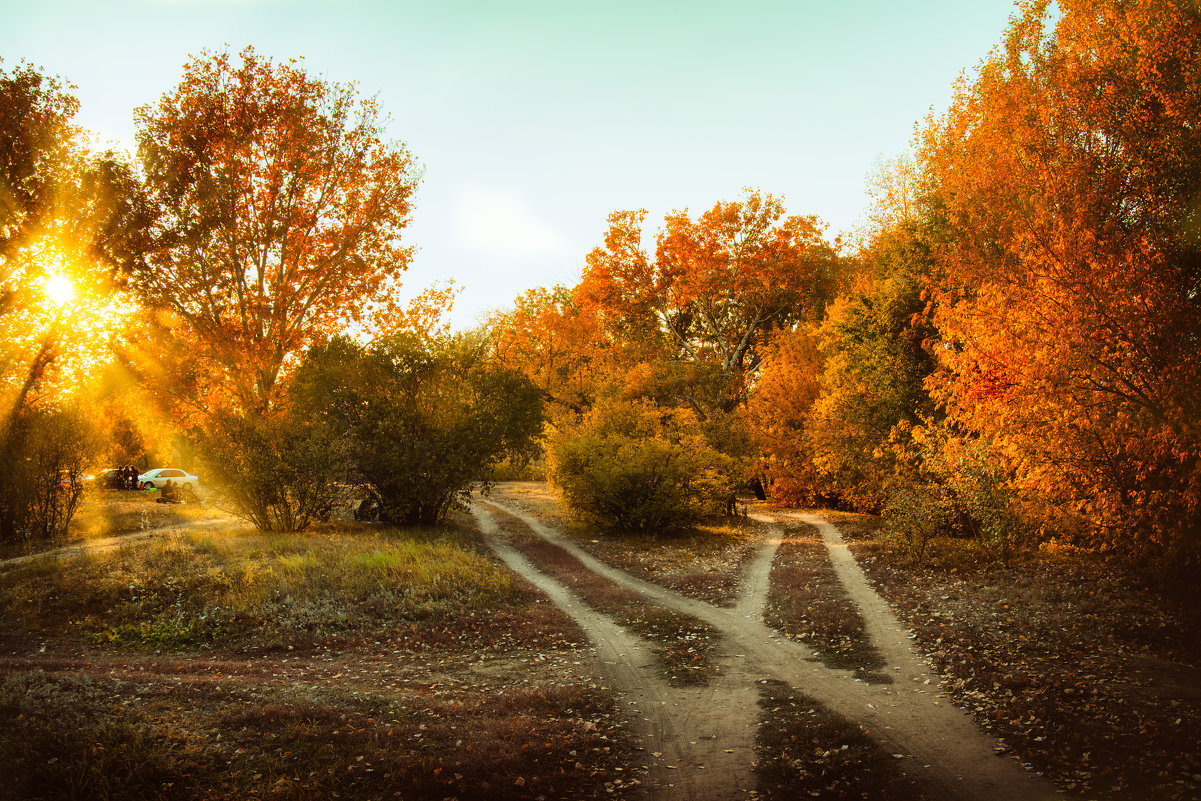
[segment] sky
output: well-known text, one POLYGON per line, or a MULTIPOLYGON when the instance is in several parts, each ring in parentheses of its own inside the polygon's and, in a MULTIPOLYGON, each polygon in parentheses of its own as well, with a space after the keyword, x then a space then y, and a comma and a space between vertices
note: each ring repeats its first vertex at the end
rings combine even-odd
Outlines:
POLYGON ((424 169, 407 241, 418 248, 404 287, 411 295, 435 281, 451 279, 464 288, 449 319, 456 328, 469 328, 531 287, 576 283, 587 253, 601 242, 612 210, 648 209, 647 243, 665 214, 687 208, 694 216, 751 188, 783 197, 790 213, 816 215, 827 224, 829 237, 852 230, 863 218, 867 179, 876 165, 905 151, 919 121, 948 107, 956 77, 972 70, 1000 40, 1014 6, 1011 0, 833 0, 690 2, 443 0, 0 0, 0 56, 8 68, 23 59, 71 82, 82 106, 77 121, 104 142, 134 151, 134 107, 154 102, 177 83, 189 54, 253 45, 260 54, 279 59, 303 57, 306 70, 337 82, 354 81, 390 115, 389 136, 404 143, 424 169))

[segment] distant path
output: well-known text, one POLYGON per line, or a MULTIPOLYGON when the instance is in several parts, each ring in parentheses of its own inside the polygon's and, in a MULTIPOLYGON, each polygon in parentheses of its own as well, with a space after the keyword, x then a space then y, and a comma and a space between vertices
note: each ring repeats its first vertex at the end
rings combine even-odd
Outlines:
POLYGON ((74 543, 31 554, 0 560, 0 570, 6 570, 36 560, 50 556, 65 556, 110 549, 141 540, 158 536, 167 531, 200 528, 230 522, 230 520, 217 518, 203 520, 174 522, 160 527, 104 538, 74 543))
MULTIPOLYGON (((927 791, 939 797, 961 801, 1040 801, 1059 797, 1050 783, 1026 771, 1014 759, 997 756, 998 742, 978 728, 967 714, 938 696, 939 680, 909 647, 907 634, 883 601, 868 584, 832 525, 814 515, 798 515, 794 518, 814 523, 827 540, 838 574, 863 613, 869 634, 888 663, 884 671, 894 678, 895 684, 870 684, 856 680, 851 672, 825 667, 800 643, 785 640, 761 622, 761 614, 751 610, 764 599, 774 548, 768 542, 750 563, 744 585, 748 594, 732 609, 723 609, 642 580, 601 562, 536 518, 520 510, 485 501, 521 520, 537 535, 567 550, 593 571, 664 606, 705 620, 724 635, 751 690, 758 678, 773 677, 818 700, 837 713, 864 726, 893 753, 903 755, 905 772, 925 779, 927 791)), ((666 749, 673 735, 666 729, 661 738, 666 749)), ((636 672, 625 675, 630 681, 645 674, 636 672)), ((722 692, 740 692, 736 685, 722 692)), ((705 780, 718 778, 706 771, 705 780)), ((738 796, 708 795, 713 798, 738 796)))

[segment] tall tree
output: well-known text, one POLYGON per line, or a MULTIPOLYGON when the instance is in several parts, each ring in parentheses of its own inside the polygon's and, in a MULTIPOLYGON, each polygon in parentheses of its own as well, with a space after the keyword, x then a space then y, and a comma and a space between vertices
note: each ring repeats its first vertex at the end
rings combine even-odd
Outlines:
POLYGON ((209 404, 231 397, 235 406, 249 412, 269 410, 277 396, 276 385, 285 364, 308 346, 360 320, 375 307, 387 305, 411 254, 399 238, 409 219, 411 197, 419 178, 405 146, 386 139, 386 121, 374 99, 361 98, 353 85, 333 83, 309 75, 296 61, 273 63, 247 48, 235 58, 226 52, 205 55, 186 63, 181 83, 156 104, 137 109, 139 152, 155 217, 152 229, 154 245, 144 264, 133 266, 132 283, 174 338, 180 353, 199 357, 195 388, 209 404))
POLYGON ((657 236, 653 261, 641 245, 644 212, 614 212, 603 245, 590 253, 577 296, 597 308, 616 337, 664 340, 676 363, 687 368, 680 384, 680 398, 702 413, 706 408, 730 411, 743 403, 762 360, 762 349, 768 332, 818 314, 831 294, 837 261, 832 247, 824 240, 816 217, 786 216, 780 199, 751 191, 741 201, 719 203, 693 221, 686 211, 669 214, 657 236))
POLYGON ((1044 1, 1023 4, 1004 41, 971 83, 963 82, 946 117, 930 122, 920 143, 920 157, 951 235, 934 255, 949 271, 935 320, 949 341, 938 351, 944 367, 937 390, 953 422, 992 441, 994 452, 1005 457, 1025 490, 1077 516, 1106 548, 1161 557, 1201 545, 1201 210, 1201 21, 1194 3, 1167 1, 1061 0, 1053 17, 1044 1))
MULTIPOLYGON (((61 80, 44 74, 33 66, 23 63, 10 70, 0 69, 0 280, 7 276, 6 262, 16 250, 27 243, 50 208, 76 132, 71 123, 79 103, 61 80)), ((0 313, 3 309, 4 298, 0 297, 0 313)))

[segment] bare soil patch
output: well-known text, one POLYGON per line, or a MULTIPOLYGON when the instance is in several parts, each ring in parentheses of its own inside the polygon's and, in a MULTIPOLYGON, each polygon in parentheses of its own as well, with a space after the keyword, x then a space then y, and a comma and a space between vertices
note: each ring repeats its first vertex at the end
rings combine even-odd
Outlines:
POLYGON ((778 681, 763 681, 760 690, 762 717, 757 738, 757 770, 761 783, 762 797, 774 801, 790 801, 804 797, 817 797, 831 801, 866 799, 884 801, 920 801, 932 797, 922 792, 921 782, 899 770, 897 756, 888 753, 860 727, 829 711, 824 705, 778 681))
POLYGON ((509 514, 492 507, 492 514, 511 543, 540 569, 569 588, 597 610, 612 617, 621 625, 641 635, 654 645, 659 672, 672 686, 706 685, 717 668, 713 660, 713 651, 721 638, 702 620, 649 602, 642 596, 596 574, 562 548, 531 533, 526 526, 509 514))
POLYGON ((883 543, 876 518, 850 515, 838 523, 871 580, 913 630, 918 647, 945 677, 944 691, 1009 748, 1070 793, 1090 798, 1138 801, 1145 799, 1195 799, 1201 796, 1201 631, 1196 608, 1153 593, 1113 566, 1088 561, 1080 556, 1028 555, 1006 568, 959 541, 935 542, 926 564, 915 565, 883 543))

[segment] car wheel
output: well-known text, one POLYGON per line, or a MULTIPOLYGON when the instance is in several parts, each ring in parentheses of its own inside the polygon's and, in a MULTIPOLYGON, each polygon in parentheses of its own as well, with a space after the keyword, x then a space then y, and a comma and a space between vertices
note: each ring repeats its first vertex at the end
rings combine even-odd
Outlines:
POLYGON ((192 489, 192 484, 190 483, 184 483, 182 486, 182 490, 187 491, 191 491, 192 489))

